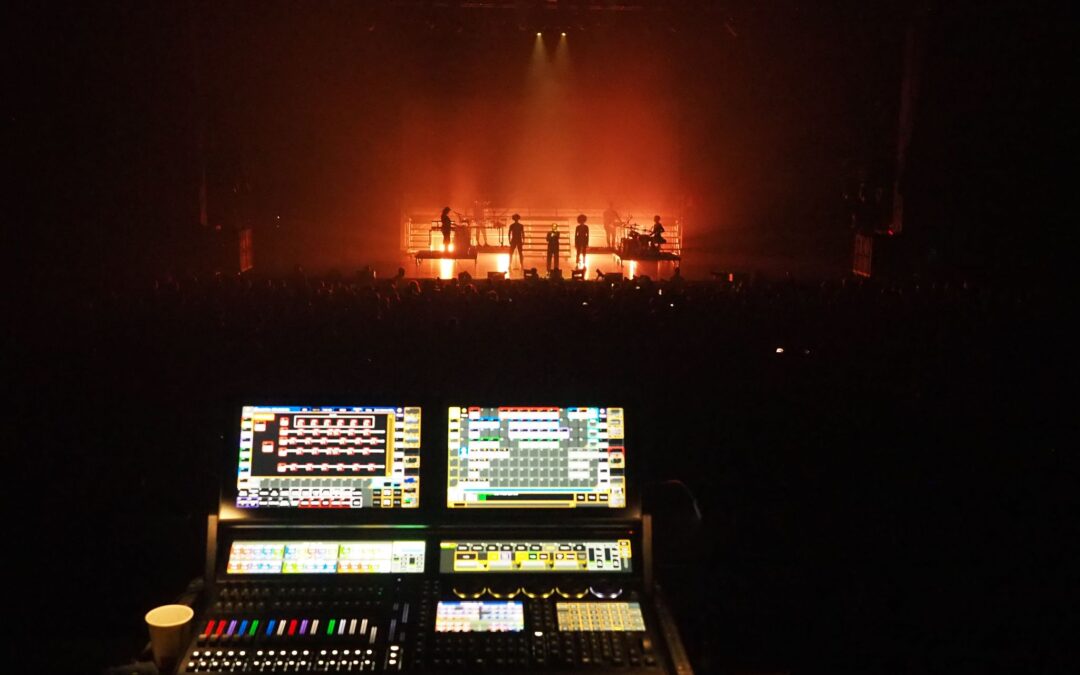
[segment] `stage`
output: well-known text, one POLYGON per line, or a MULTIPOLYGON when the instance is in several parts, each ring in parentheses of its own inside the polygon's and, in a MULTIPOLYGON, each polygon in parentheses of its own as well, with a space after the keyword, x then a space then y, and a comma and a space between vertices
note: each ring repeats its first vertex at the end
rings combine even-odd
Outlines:
MULTIPOLYGON (((525 278, 525 272, 535 269, 538 276, 542 278, 548 276, 546 256, 528 254, 524 256, 524 265, 517 256, 511 259, 508 247, 473 247, 465 252, 420 251, 414 254, 407 254, 401 266, 407 275, 423 278, 452 279, 465 272, 474 277, 486 278, 491 273, 505 273, 508 278, 525 278)), ((673 255, 651 259, 625 259, 609 248, 586 254, 584 264, 578 264, 574 256, 560 255, 557 264, 563 278, 570 279, 575 270, 583 271, 585 279, 596 279, 605 274, 621 274, 626 278, 645 276, 656 279, 673 277, 681 263, 679 257, 673 255)))

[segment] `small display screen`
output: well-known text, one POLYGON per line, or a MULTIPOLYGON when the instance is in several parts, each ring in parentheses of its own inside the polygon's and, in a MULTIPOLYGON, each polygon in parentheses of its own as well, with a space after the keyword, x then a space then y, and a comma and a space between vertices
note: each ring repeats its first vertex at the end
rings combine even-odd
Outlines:
POLYGON ((435 632, 518 632, 524 630, 524 620, 523 603, 516 601, 440 601, 437 606, 436 625, 435 632))
POLYGON ((422 540, 388 541, 265 541, 237 540, 232 543, 226 569, 227 574, 311 574, 424 573, 426 543, 422 540))
POLYGON ((639 602, 559 602, 555 605, 559 632, 582 632, 605 631, 636 632, 646 630, 639 602))
POLYGON ((627 539, 601 541, 571 540, 554 541, 518 540, 495 540, 441 541, 439 567, 441 573, 472 572, 616 572, 631 572, 631 542, 627 539))
POLYGON ((415 508, 419 506, 421 411, 419 407, 293 406, 244 406, 241 416, 238 453, 236 507, 244 509, 318 509, 415 508))
POLYGON ((626 508, 624 416, 622 407, 496 407, 456 406, 449 409, 447 503, 450 508, 626 508))

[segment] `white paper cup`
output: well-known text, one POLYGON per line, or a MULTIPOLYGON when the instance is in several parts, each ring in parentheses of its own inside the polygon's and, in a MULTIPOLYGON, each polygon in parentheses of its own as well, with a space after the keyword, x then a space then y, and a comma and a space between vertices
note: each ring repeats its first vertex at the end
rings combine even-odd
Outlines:
POLYGON ((149 611, 144 617, 147 624, 155 663, 160 669, 167 672, 174 666, 181 657, 190 639, 194 612, 189 606, 172 604, 157 607, 149 611))

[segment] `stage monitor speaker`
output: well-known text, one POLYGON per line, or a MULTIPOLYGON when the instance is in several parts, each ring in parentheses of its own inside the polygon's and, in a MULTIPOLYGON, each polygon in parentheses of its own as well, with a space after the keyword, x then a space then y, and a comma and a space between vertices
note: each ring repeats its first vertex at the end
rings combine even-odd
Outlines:
POLYGON ((585 277, 585 270, 580 269, 572 270, 571 276, 572 280, 584 281, 585 277))
POLYGON ((486 274, 489 281, 493 281, 504 280, 506 277, 506 272, 490 271, 486 274))

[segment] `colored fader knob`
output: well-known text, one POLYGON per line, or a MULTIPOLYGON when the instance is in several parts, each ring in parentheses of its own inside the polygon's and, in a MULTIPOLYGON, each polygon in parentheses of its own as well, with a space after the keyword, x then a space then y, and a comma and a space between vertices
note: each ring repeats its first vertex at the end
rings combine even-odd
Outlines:
POLYGON ((452 591, 458 598, 470 600, 480 598, 487 590, 483 582, 478 579, 463 579, 456 580, 452 591))

